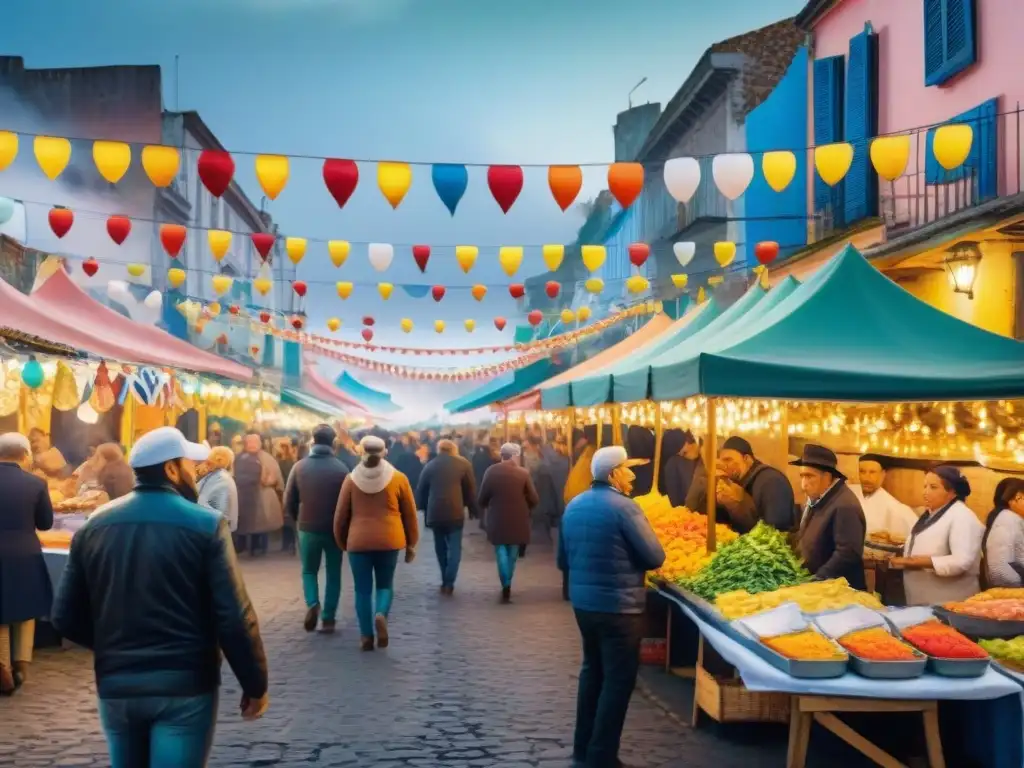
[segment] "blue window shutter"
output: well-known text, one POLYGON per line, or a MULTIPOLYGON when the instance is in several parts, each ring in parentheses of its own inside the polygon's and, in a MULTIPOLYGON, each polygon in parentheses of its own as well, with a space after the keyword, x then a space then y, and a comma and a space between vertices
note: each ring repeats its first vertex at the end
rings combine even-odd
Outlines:
POLYGON ((934 130, 929 130, 926 137, 926 184, 932 185, 945 184, 961 180, 968 174, 974 179, 973 185, 980 200, 992 199, 998 195, 998 105, 996 99, 992 99, 947 121, 951 124, 967 123, 973 128, 973 140, 967 159, 959 168, 947 171, 940 166, 934 156, 933 145, 934 130))
MULTIPOLYGON (((843 90, 844 56, 835 56, 814 61, 813 75, 814 139, 815 147, 836 142, 842 140, 843 124, 843 90)), ((837 226, 843 213, 839 202, 842 183, 831 188, 815 174, 814 199, 814 207, 816 214, 831 208, 837 226)))
POLYGON ((877 176, 869 159, 868 141, 877 134, 877 96, 876 37, 869 24, 863 33, 851 39, 845 91, 845 140, 853 144, 854 156, 850 169, 843 183, 844 222, 849 225, 878 213, 877 176))
POLYGON ((927 86, 941 85, 973 64, 977 58, 975 31, 976 0, 924 0, 925 80, 927 86))

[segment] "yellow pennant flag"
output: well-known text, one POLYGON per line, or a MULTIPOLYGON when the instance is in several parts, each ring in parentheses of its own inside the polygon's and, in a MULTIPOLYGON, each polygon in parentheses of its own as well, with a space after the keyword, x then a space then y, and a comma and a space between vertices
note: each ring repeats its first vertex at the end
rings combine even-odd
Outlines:
POLYGON ((443 333, 446 327, 445 321, 441 320, 435 320, 434 324, 434 328, 437 333, 443 333))
POLYGON ((465 319, 464 322, 464 326, 466 331, 471 333, 475 330, 476 324, 475 319, 465 319))
POLYGON ((870 156, 873 166, 880 177, 891 182, 896 180, 904 174, 908 166, 911 150, 911 141, 909 135, 879 137, 873 140, 870 149, 870 156))
POLYGON ((556 271, 563 261, 565 249, 563 245, 557 244, 549 244, 542 247, 542 256, 549 271, 556 271))
POLYGON ((797 167, 796 158, 793 152, 787 151, 773 151, 764 153, 762 160, 762 171, 766 181, 775 192, 783 192, 792 181, 795 175, 797 167))
POLYGON ((569 309, 563 309, 560 314, 560 319, 562 323, 567 325, 573 323, 575 319, 575 315, 573 311, 569 309))
POLYGON ((816 147, 814 151, 815 166, 821 179, 830 186, 835 186, 846 176, 852 163, 854 151, 852 144, 842 142, 816 147))
POLYGON ((937 161, 946 170, 952 170, 962 165, 969 156, 973 142, 973 130, 970 124, 943 125, 936 129, 933 138, 933 152, 937 161))
POLYGON ((141 158, 144 171, 154 186, 164 188, 169 186, 178 174, 180 163, 180 156, 177 148, 159 145, 151 145, 143 148, 141 158))
POLYGON ((36 136, 34 140, 34 154, 40 168, 50 180, 56 180, 66 168, 70 160, 72 148, 70 142, 65 138, 44 136, 36 136))
POLYGON ((378 291, 380 295, 383 300, 388 300, 392 295, 394 286, 390 283, 378 283, 378 291))
POLYGON ((0 171, 6 169, 17 157, 19 146, 19 139, 16 133, 5 131, 0 131, 0 171))
POLYGON ((289 237, 285 241, 285 249, 288 256, 294 265, 298 265, 302 260, 306 252, 307 246, 307 241, 305 238, 289 237))
POLYGON ((214 259, 219 263, 226 255, 230 247, 232 239, 232 232, 223 230, 209 230, 207 234, 209 246, 214 259))
POLYGON ((523 257, 523 248, 516 246, 502 246, 499 250, 499 263, 507 275, 511 277, 516 273, 521 265, 523 257))
POLYGON ((589 306, 582 306, 577 309, 576 318, 578 322, 586 322, 591 316, 591 310, 589 306))
POLYGON ((111 184, 115 184, 121 180, 127 171, 131 163, 131 149, 129 145, 121 142, 101 141, 94 141, 93 146, 93 157, 96 168, 102 177, 111 184))
POLYGON ((413 321, 408 318, 403 318, 400 322, 400 326, 403 332, 409 333, 413 330, 414 326, 413 321))
POLYGON ((337 240, 330 240, 328 243, 328 250, 331 261, 335 267, 341 267, 347 259, 351 248, 349 241, 337 240))
POLYGON ((222 296, 231 290, 233 282, 231 277, 224 275, 217 275, 212 278, 212 285, 214 292, 218 297, 222 296))
POLYGON ((393 208, 397 209, 411 186, 412 180, 412 170, 410 164, 398 162, 378 162, 377 167, 377 173, 378 185, 382 193, 393 208))
POLYGON ((176 289, 183 285, 187 276, 185 270, 178 268, 170 268, 167 273, 168 283, 172 289, 176 289))
POLYGON ((723 268, 729 265, 735 258, 737 250, 736 244, 729 241, 719 241, 714 244, 714 255, 717 262, 723 268))
POLYGON ((274 201, 288 183, 290 173, 289 157, 278 155, 258 155, 255 160, 255 170, 258 181, 267 197, 274 201))
POLYGON ((604 263, 606 259, 606 249, 604 246, 590 245, 584 245, 581 249, 582 260, 588 271, 593 272, 600 268, 604 263))
POLYGON ((672 274, 671 279, 674 287, 681 290, 686 288, 688 281, 688 274, 672 274))
POLYGON ((253 284, 259 294, 265 296, 273 288, 273 283, 271 279, 264 277, 258 277, 253 282, 253 284))
POLYGON ((476 246, 466 245, 458 245, 455 249, 456 260, 461 269, 468 274, 474 265, 477 259, 479 250, 476 246))
POLYGON ((626 280, 626 286, 628 291, 633 294, 645 292, 649 287, 649 283, 647 279, 639 275, 633 275, 626 280))
POLYGON ((587 291, 591 293, 600 293, 604 287, 604 281, 600 278, 588 278, 584 284, 587 291))
POLYGON ((353 289, 353 283, 349 282, 336 282, 336 290, 339 297, 343 300, 348 299, 352 293, 353 289))

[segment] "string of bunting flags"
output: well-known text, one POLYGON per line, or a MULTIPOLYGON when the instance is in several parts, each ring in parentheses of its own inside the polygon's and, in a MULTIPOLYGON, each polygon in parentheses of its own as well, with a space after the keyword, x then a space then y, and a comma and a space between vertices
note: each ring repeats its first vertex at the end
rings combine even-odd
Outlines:
MULTIPOLYGON (((413 184, 415 165, 429 165, 431 183, 440 201, 453 217, 469 186, 468 164, 370 161, 336 158, 314 158, 322 161, 322 181, 340 209, 344 208, 362 182, 360 165, 375 164, 377 188, 393 209, 399 207, 413 184)), ((905 174, 911 153, 911 135, 899 134, 856 143, 840 142, 811 148, 817 175, 832 187, 846 178, 857 152, 866 152, 880 177, 890 182, 905 174)), ((136 151, 146 176, 157 187, 168 187, 177 176, 182 160, 179 148, 160 145, 135 145, 119 141, 97 140, 92 142, 92 159, 99 175, 111 185, 120 182, 131 167, 136 151)), ((18 157, 20 135, 32 139, 32 150, 39 168, 52 181, 60 177, 72 158, 72 142, 69 138, 0 130, 0 172, 18 157)), ((711 156, 712 181, 724 197, 734 201, 745 193, 757 172, 753 153, 728 153, 711 156)), ((932 155, 945 170, 952 170, 965 163, 974 140, 972 125, 962 123, 938 126, 932 134, 932 155)), ((195 166, 203 186, 218 199, 227 191, 236 176, 235 157, 251 154, 208 149, 200 152, 195 166)), ((681 157, 660 163, 665 188, 678 203, 688 203, 702 182, 700 157, 681 157)), ((643 192, 648 166, 634 162, 607 163, 607 189, 623 208, 628 208, 643 192)), ((521 195, 525 181, 524 165, 489 165, 486 174, 488 190, 502 212, 507 214, 521 195)), ((291 158, 280 154, 256 154, 253 159, 255 175, 264 194, 273 201, 287 187, 291 171, 291 158)), ((565 212, 576 201, 584 183, 582 165, 550 165, 546 180, 553 200, 565 212)), ((793 182, 797 170, 796 153, 790 150, 760 152, 760 170, 770 188, 780 193, 793 182)))

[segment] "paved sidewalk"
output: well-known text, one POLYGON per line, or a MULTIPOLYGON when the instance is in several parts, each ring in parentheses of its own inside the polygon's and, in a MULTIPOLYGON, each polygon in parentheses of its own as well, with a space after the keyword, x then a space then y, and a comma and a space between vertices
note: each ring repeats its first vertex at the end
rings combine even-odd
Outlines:
MULTIPOLYGON (((463 567, 454 599, 438 596, 438 573, 428 532, 414 565, 399 565, 390 650, 360 654, 354 621, 350 574, 346 562, 340 635, 328 637, 304 634, 298 560, 280 554, 257 560, 243 559, 248 586, 258 610, 271 668, 271 709, 259 723, 243 723, 238 716, 238 690, 227 669, 211 766, 327 766, 371 768, 470 766, 512 768, 569 766, 579 648, 572 612, 562 600, 551 548, 531 548, 517 570, 513 606, 500 606, 494 557, 475 525, 468 532, 463 567)), ((0 766, 100 766, 109 765, 97 718, 89 654, 80 650, 40 652, 28 686, 14 698, 0 700, 0 766)), ((680 725, 640 692, 633 697, 622 758, 645 768, 756 768, 781 766, 784 752, 761 745, 736 745, 680 725)))

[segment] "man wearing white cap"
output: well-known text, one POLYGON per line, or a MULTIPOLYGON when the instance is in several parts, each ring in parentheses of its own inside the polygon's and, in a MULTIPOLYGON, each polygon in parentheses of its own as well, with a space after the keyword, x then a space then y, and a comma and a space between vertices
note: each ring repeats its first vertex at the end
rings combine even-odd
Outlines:
POLYGON ((52 623, 65 638, 93 650, 100 717, 108 740, 113 768, 140 768, 175 765, 205 766, 216 724, 221 652, 225 656, 242 688, 241 713, 245 719, 258 719, 268 707, 267 665, 257 619, 241 578, 227 520, 220 513, 197 505, 195 463, 207 459, 210 448, 190 442, 174 427, 163 427, 141 436, 128 457, 137 481, 133 492, 98 509, 75 536, 54 604, 52 623))
POLYGON ((582 637, 583 659, 579 680, 573 757, 577 764, 591 768, 625 768, 618 758, 621 736, 630 699, 636 683, 644 625, 646 571, 658 569, 666 559, 664 551, 638 503, 629 498, 635 476, 630 467, 646 463, 647 459, 630 459, 621 445, 597 449, 591 463, 593 485, 570 502, 563 517, 558 554, 559 569, 568 574, 569 595, 582 637))

